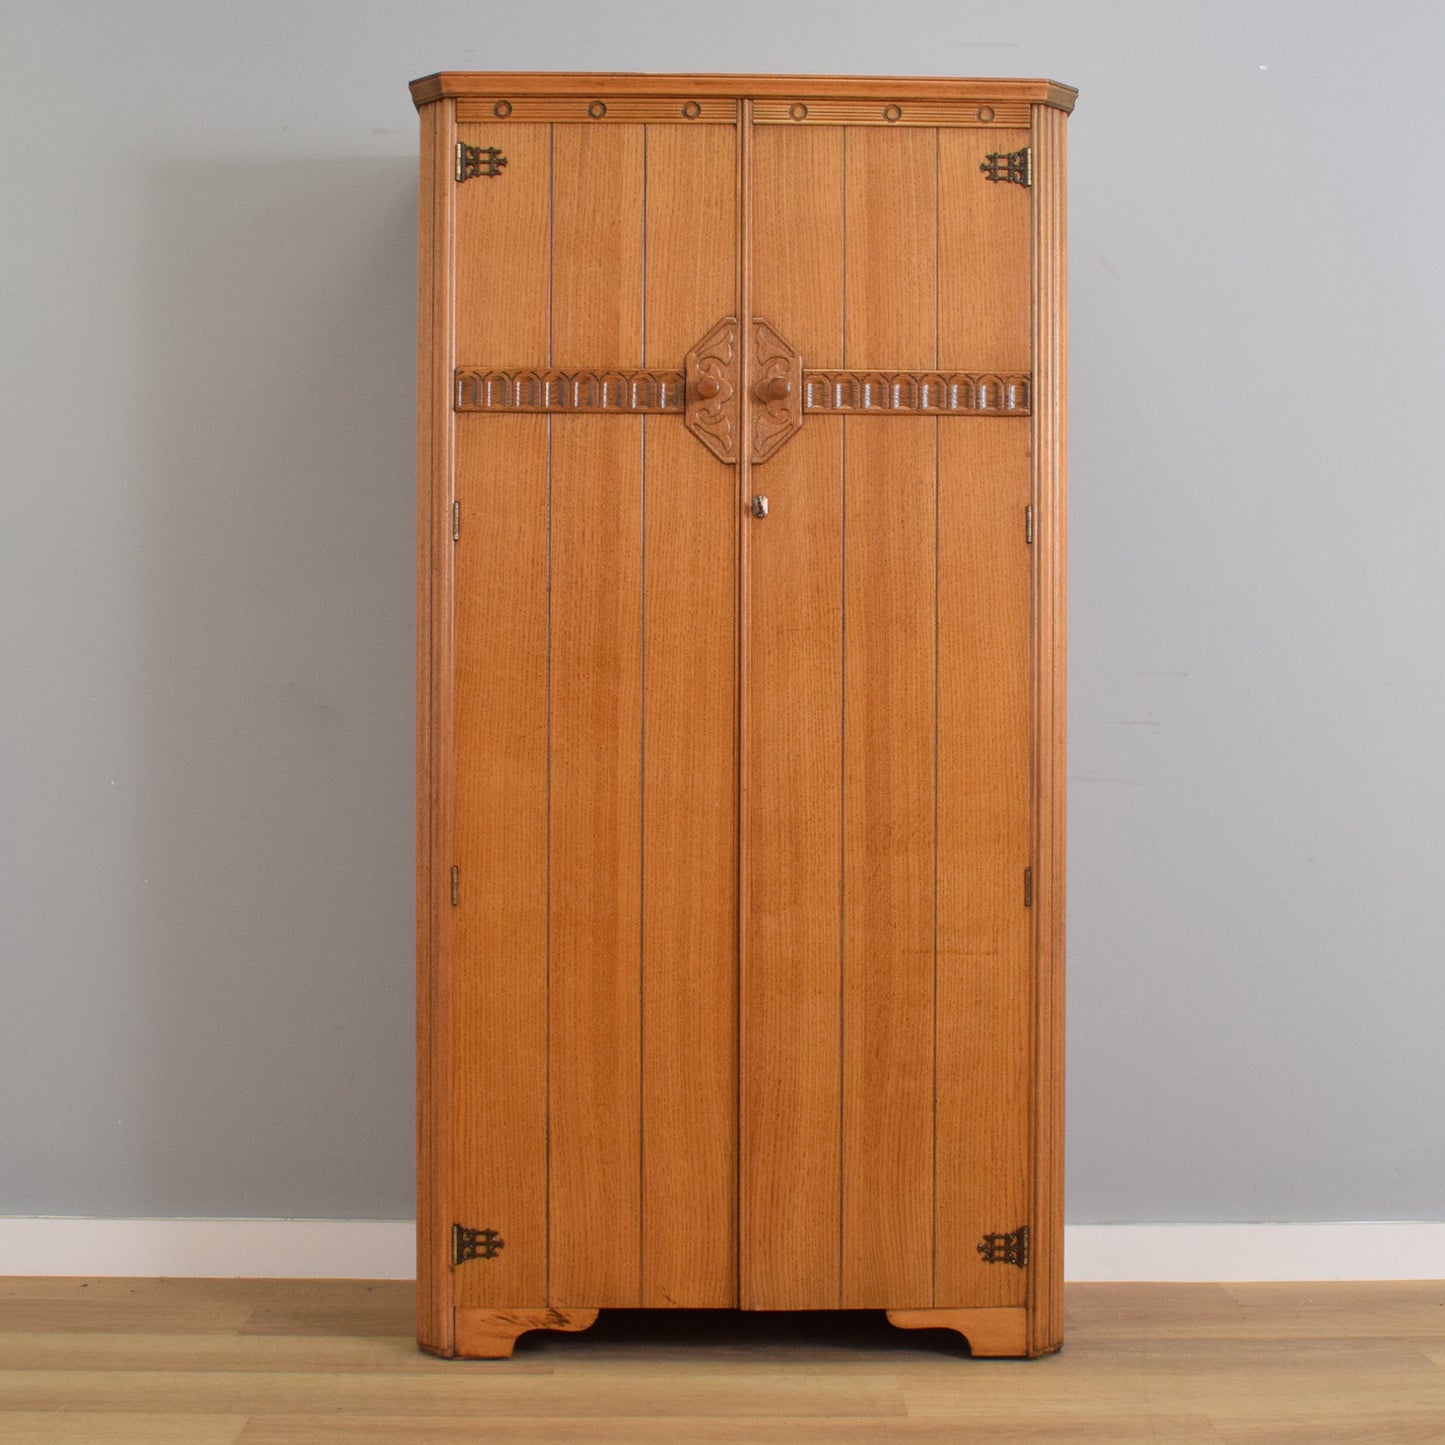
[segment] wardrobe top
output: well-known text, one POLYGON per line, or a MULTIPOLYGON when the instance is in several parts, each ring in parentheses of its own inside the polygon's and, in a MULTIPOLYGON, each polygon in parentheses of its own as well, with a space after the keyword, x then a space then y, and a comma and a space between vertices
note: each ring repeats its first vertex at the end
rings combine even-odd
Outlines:
POLYGON ((803 98, 909 100, 997 100, 1046 104, 1067 112, 1073 109, 1078 90, 1047 79, 1026 79, 735 74, 691 74, 603 72, 448 72, 436 73, 411 82, 410 90, 417 107, 446 98, 493 97, 499 94, 536 96, 607 95, 656 96, 691 95, 734 98, 803 98))

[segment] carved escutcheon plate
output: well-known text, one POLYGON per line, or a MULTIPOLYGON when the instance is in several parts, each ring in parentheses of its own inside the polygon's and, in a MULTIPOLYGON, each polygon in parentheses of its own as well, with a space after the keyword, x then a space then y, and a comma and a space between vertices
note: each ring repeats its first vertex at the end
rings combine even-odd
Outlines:
POLYGON ((723 463, 737 462, 737 407, 735 399, 739 368, 738 325, 736 317, 725 317, 686 356, 684 362, 685 392, 684 421, 689 430, 723 463))

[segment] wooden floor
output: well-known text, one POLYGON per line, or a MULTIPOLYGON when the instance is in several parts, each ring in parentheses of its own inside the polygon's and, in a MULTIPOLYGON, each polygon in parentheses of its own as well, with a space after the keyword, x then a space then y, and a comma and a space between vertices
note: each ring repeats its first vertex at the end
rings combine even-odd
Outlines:
POLYGON ((774 1315, 605 1313, 585 1335, 524 1336, 511 1362, 447 1362, 420 1355, 412 1342, 412 1285, 374 1282, 0 1279, 0 1441, 225 1445, 394 1445, 398 1442, 628 1442, 788 1442, 974 1442, 1291 1441, 1307 1445, 1445 1441, 1445 1283, 1285 1285, 1076 1285, 1068 1289, 1069 1336, 1063 1354, 1033 1362, 968 1360, 951 1334, 894 1330, 873 1313, 774 1315))

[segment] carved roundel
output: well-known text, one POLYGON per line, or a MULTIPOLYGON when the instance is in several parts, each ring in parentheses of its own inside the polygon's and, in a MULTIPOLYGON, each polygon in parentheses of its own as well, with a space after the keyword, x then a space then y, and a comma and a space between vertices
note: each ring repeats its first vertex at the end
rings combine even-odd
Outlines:
POLYGON ((985 105, 979 108, 977 112, 977 119, 981 122, 985 123, 992 122, 995 118, 996 113, 993 107, 985 105))
POLYGON ((607 114, 607 107, 605 103, 599 100, 595 100, 588 105, 587 110, 588 115, 595 119, 601 119, 607 114))
POLYGON ((882 113, 885 120, 889 123, 895 123, 901 119, 902 113, 901 107, 896 104, 889 104, 884 109, 882 113))
POLYGON ((793 120, 798 121, 805 119, 808 114, 808 107, 804 104, 800 102, 790 105, 788 113, 793 120))
POLYGON ((695 101, 688 101, 681 108, 681 114, 688 119, 695 119, 699 117, 701 113, 701 107, 699 103, 695 101))
POLYGON ((506 118, 511 115, 513 107, 509 101, 503 99, 497 101, 493 107, 493 114, 498 118, 506 118))

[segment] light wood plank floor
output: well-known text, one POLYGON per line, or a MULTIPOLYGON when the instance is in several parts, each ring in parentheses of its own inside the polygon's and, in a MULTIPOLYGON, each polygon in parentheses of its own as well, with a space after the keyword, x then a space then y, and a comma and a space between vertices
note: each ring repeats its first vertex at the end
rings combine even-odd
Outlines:
POLYGON ((1062 1354, 1034 1362, 969 1360, 948 1333, 894 1331, 879 1313, 784 1315, 605 1312, 587 1334, 524 1336, 511 1362, 445 1362, 418 1353, 412 1341, 413 1287, 406 1282, 14 1279, 0 1281, 0 1439, 7 1445, 340 1445, 446 1442, 731 1445, 853 1445, 857 1442, 1084 1442, 1267 1441, 1363 1445, 1445 1441, 1445 1283, 1281 1285, 1078 1285, 1068 1288, 1069 1339, 1062 1354))

